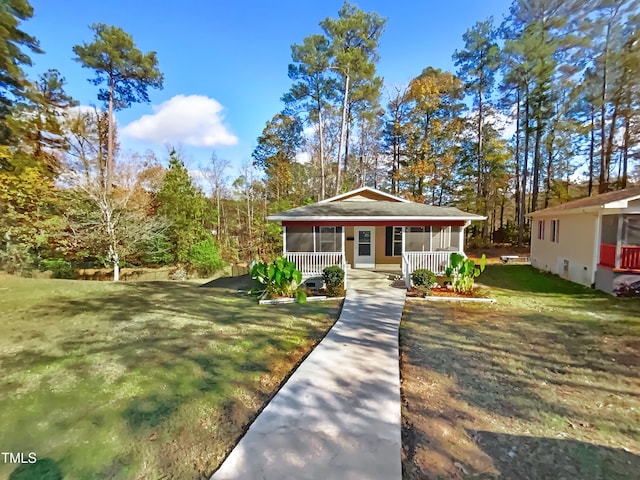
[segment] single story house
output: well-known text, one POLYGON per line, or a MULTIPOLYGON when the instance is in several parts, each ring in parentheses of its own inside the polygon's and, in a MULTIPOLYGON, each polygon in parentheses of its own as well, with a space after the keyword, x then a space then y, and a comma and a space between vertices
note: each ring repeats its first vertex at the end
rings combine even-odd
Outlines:
POLYGON ((425 268, 442 274, 448 265, 451 252, 464 252, 464 229, 473 221, 486 219, 482 216, 468 213, 452 207, 440 207, 417 203, 368 187, 362 187, 310 205, 306 205, 269 216, 268 220, 281 222, 283 230, 283 254, 298 267, 306 277, 320 275, 325 267, 332 265, 341 266, 347 274, 348 268, 396 270, 402 273, 407 283, 414 269, 425 268))
POLYGON ((557 206, 534 212, 528 215, 532 219, 531 240, 531 264, 539 269, 551 272, 574 282, 619 295, 628 294, 630 289, 640 294, 640 186, 607 193, 573 201, 557 206))

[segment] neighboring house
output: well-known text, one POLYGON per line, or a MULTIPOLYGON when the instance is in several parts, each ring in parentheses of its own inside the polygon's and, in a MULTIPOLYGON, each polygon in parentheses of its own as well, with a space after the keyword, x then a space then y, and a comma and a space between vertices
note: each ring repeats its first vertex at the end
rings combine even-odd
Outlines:
POLYGON ((363 187, 316 203, 296 208, 269 216, 268 220, 283 222, 283 253, 289 260, 294 262, 306 277, 320 275, 325 267, 337 264, 347 270, 347 266, 357 269, 381 269, 402 271, 406 280, 416 268, 427 268, 437 273, 443 273, 448 264, 450 252, 464 252, 464 230, 473 220, 485 220, 482 216, 466 213, 456 208, 431 206, 412 202, 368 187, 363 187))
POLYGON ((532 219, 531 238, 531 264, 539 269, 551 272, 574 282, 594 287, 609 293, 627 294, 639 285, 640 277, 640 186, 580 199, 557 206, 534 212, 528 215, 532 219))

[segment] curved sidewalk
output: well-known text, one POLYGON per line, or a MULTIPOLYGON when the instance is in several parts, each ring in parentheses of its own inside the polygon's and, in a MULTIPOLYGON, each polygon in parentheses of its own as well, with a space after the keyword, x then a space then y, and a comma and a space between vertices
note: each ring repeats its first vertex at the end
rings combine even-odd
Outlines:
POLYGON ((405 290, 387 286, 376 291, 375 295, 360 293, 356 290, 349 290, 339 319, 327 335, 299 367, 256 419, 247 432, 210 480, 248 479, 253 480, 308 479, 401 480, 401 425, 398 344, 398 328, 405 299, 405 290))

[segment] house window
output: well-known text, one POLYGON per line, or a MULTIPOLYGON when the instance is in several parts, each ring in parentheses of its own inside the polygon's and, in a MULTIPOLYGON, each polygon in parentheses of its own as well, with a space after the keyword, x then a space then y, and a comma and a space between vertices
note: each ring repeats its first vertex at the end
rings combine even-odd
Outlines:
POLYGON ((412 252, 421 251, 431 251, 431 227, 411 226, 413 227, 407 227, 406 238, 406 251, 412 252))
POLYGON ((551 242, 555 243, 559 243, 559 219, 553 219, 555 220, 551 220, 551 242))
POLYGON ((540 240, 544 240, 545 234, 545 220, 539 220, 538 223, 538 237, 536 237, 540 240))
POLYGON ((402 255, 402 227, 393 227, 393 255, 398 256, 402 255))
POLYGON ((315 229, 315 252, 342 252, 342 227, 333 227, 317 226, 315 229))
POLYGON ((386 227, 385 256, 389 257, 392 256, 402 256, 402 227, 386 227))

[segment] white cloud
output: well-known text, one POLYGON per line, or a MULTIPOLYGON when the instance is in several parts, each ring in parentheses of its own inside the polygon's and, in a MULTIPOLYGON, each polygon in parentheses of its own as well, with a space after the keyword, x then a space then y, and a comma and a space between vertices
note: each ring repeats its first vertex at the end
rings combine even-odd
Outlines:
POLYGON ((215 99, 200 95, 178 95, 161 104, 152 107, 154 114, 145 115, 129 124, 122 129, 122 134, 131 138, 147 141, 162 145, 179 143, 187 146, 204 147, 228 146, 237 144, 238 138, 230 132, 223 122, 223 106, 215 99))
POLYGON ((296 162, 302 164, 306 164, 310 162, 311 160, 311 155, 307 152, 302 151, 304 152, 299 152, 296 156, 296 162))

